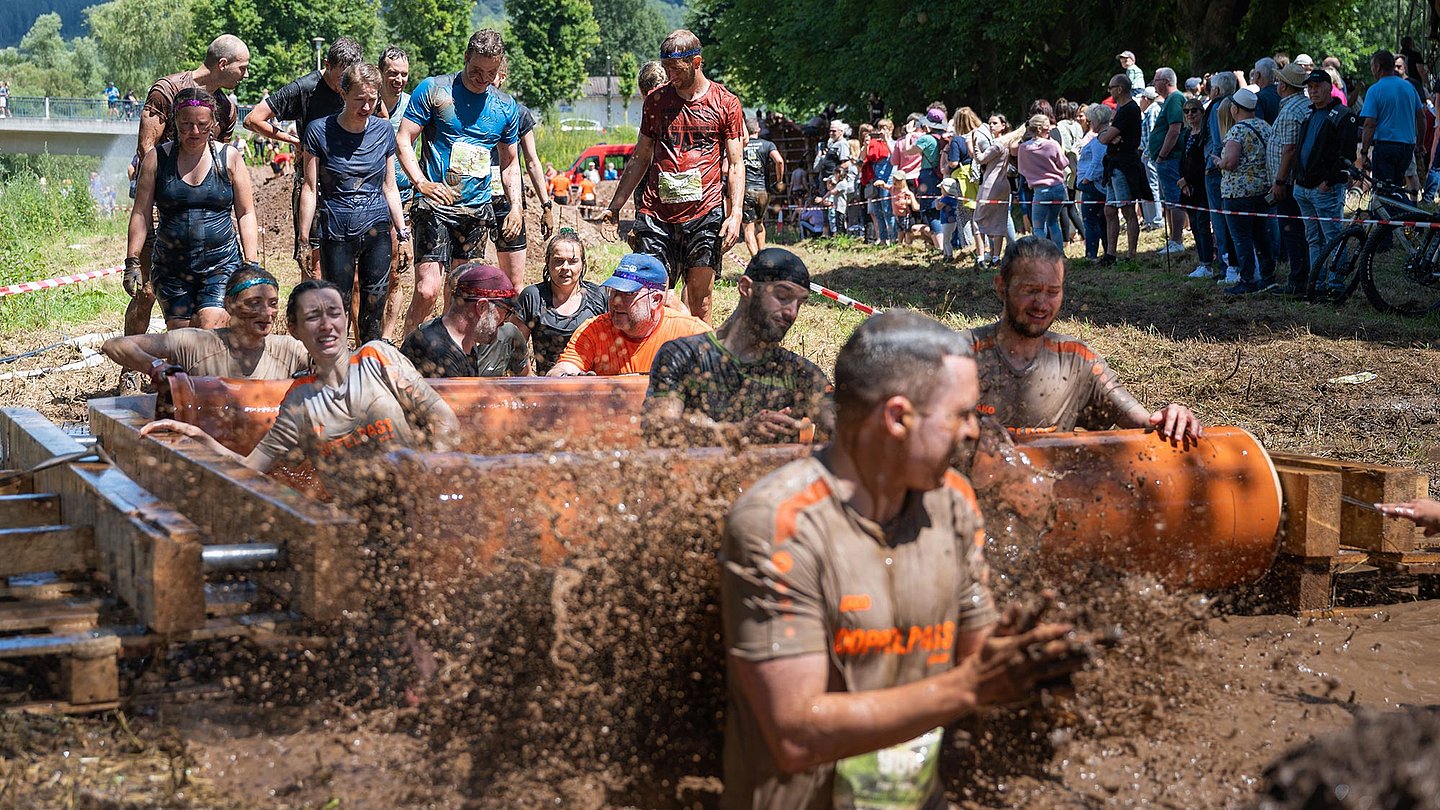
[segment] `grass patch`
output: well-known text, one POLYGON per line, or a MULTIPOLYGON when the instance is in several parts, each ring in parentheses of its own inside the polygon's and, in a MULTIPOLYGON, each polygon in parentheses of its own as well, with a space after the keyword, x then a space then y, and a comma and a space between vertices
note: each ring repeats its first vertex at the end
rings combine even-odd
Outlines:
POLYGON ((542 163, 551 163, 558 171, 567 171, 585 149, 598 144, 634 144, 639 131, 634 127, 615 127, 603 132, 576 131, 562 132, 557 121, 535 129, 537 151, 542 163))

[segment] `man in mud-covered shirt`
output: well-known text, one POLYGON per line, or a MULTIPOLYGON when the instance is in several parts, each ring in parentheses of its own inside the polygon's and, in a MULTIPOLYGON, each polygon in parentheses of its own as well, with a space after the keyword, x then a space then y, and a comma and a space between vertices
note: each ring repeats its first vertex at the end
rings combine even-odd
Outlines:
POLYGON ((976 370, 956 332, 916 313, 899 310, 876 315, 860 326, 843 347, 836 362, 837 423, 834 441, 815 455, 791 462, 762 479, 741 496, 727 518, 720 557, 728 690, 722 807, 731 810, 899 807, 941 810, 947 806, 937 768, 944 726, 985 706, 1029 699, 1040 687, 1060 685, 1088 659, 1065 641, 1066 624, 1015 628, 999 621, 989 588, 983 524, 970 483, 947 465, 956 448, 978 434, 976 370))
POLYGON ((1198 439, 1203 431, 1199 419, 1185 406, 1175 402, 1151 413, 1124 388, 1106 362, 1079 339, 1049 331, 1063 302, 1064 258, 1057 247, 1033 236, 1020 239, 1006 251, 994 284, 1003 305, 1002 317, 997 323, 962 331, 961 336, 978 364, 981 390, 978 410, 1016 434, 1067 432, 1079 427, 1089 430, 1153 427, 1170 440, 1198 439))
POLYGON ((646 398, 644 426, 648 435, 664 444, 679 439, 712 444, 729 436, 757 442, 811 441, 818 425, 827 436, 834 425, 829 381, 819 366, 780 346, 810 291, 808 270, 799 256, 778 247, 758 251, 739 281, 740 304, 720 330, 667 341, 655 355, 646 398))

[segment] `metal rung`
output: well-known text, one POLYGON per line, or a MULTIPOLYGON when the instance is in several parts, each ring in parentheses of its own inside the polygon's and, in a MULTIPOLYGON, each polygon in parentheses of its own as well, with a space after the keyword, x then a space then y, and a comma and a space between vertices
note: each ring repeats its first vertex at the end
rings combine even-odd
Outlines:
POLYGON ((202 563, 204 572, 240 571, 251 570, 282 564, 284 558, 284 550, 278 544, 268 543, 250 543, 227 545, 206 545, 202 551, 202 563))

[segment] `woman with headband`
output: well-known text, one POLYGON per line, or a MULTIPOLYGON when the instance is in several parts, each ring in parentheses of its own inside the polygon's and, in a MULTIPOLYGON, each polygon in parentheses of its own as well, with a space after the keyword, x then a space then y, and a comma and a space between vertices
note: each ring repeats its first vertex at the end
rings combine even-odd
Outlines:
POLYGON ((278 283, 274 276, 261 268, 247 266, 234 273, 225 292, 224 303, 229 325, 218 329, 183 328, 160 334, 148 334, 113 338, 102 344, 101 351, 124 368, 149 374, 159 388, 168 373, 179 370, 194 376, 259 379, 286 379, 309 367, 309 356, 302 344, 291 336, 273 334, 272 329, 278 313, 278 283))
POLYGON ((546 247, 543 277, 541 283, 528 286, 518 296, 511 320, 532 343, 535 374, 544 375, 555 364, 574 333, 583 323, 608 311, 608 295, 598 285, 583 278, 586 267, 585 245, 573 230, 566 228, 550 239, 546 247))
POLYGON ((224 294, 232 275, 243 263, 253 263, 257 257, 258 239, 250 176, 239 152, 228 145, 215 145, 211 139, 215 129, 215 98, 201 88, 188 88, 177 93, 173 107, 176 142, 160 144, 146 154, 140 166, 128 234, 126 274, 138 274, 141 253, 151 226, 152 208, 159 211, 150 277, 169 329, 192 327, 211 329, 226 325, 224 294))

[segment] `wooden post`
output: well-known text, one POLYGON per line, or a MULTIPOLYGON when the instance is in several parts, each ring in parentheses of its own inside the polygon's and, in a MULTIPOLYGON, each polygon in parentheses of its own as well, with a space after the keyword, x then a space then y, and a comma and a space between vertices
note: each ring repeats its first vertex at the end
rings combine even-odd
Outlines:
MULTIPOLYGON (((1271 455, 1276 464, 1297 469, 1340 472, 1343 495, 1366 503, 1404 501, 1425 497, 1428 493, 1428 478, 1415 470, 1388 466, 1336 461, 1314 457, 1275 453, 1271 455)), ((1359 506, 1343 503, 1341 509, 1341 544, 1373 551, 1392 553, 1404 553, 1415 549, 1419 535, 1419 528, 1408 521, 1388 518, 1359 506)))
POLYGON ((1284 494, 1286 511, 1284 537, 1281 550, 1293 556, 1308 558, 1331 557, 1338 553, 1341 533, 1342 497, 1342 476, 1340 472, 1312 470, 1284 465, 1276 465, 1284 494))

